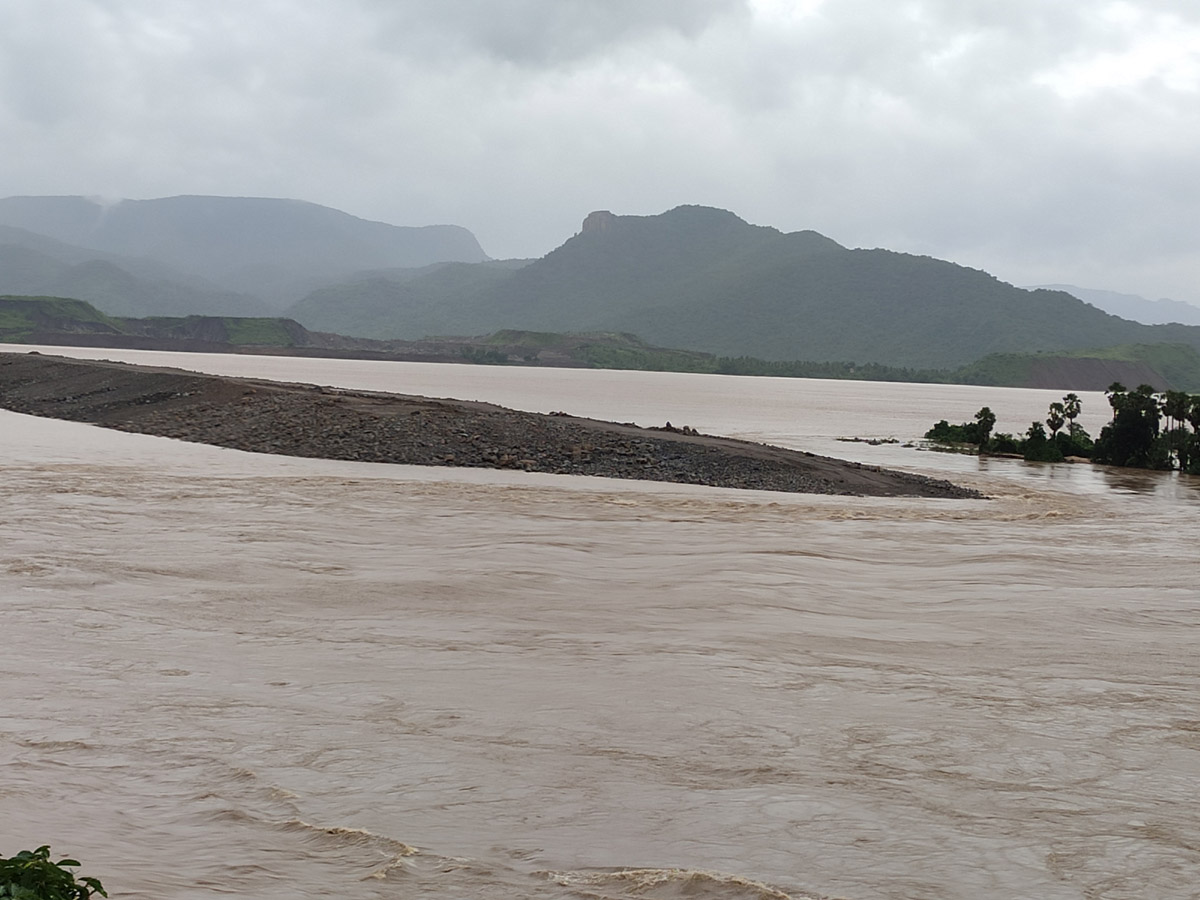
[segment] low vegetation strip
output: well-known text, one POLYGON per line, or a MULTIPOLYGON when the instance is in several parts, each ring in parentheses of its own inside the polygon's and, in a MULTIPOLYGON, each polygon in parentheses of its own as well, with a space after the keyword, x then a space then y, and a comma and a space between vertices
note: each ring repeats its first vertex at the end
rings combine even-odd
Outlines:
POLYGON ((1125 345, 1090 350, 994 354, 956 370, 900 367, 843 361, 772 361, 749 357, 727 358, 700 351, 655 347, 633 334, 612 332, 558 333, 506 329, 484 336, 447 336, 417 340, 384 340, 310 331, 288 318, 205 316, 130 318, 108 316, 83 301, 49 297, 0 296, 0 342, 181 351, 275 354, 303 356, 664 371, 735 375, 939 383, 958 383, 1100 391, 1115 381, 1150 384, 1157 390, 1200 390, 1200 352, 1183 344, 1125 345))
POLYGON ((559 414, 533 414, 471 401, 446 400, 204 375, 180 370, 28 354, 0 354, 0 405, 9 410, 249 451, 308 457, 406 464, 486 467, 804 493, 973 499, 981 494, 944 481, 748 442, 696 434, 691 428, 644 428, 559 414))
POLYGON ((1112 383, 1106 392, 1114 417, 1095 440, 1076 421, 1082 410, 1082 400, 1073 392, 1050 404, 1045 421, 1033 421, 1023 437, 1005 433, 991 434, 997 417, 986 405, 975 414, 975 421, 952 425, 944 418, 924 434, 927 439, 943 445, 974 445, 980 454, 1021 455, 1026 461, 1059 462, 1069 459, 1086 459, 1114 466, 1163 470, 1177 469, 1192 475, 1200 475, 1200 396, 1178 391, 1155 392, 1152 386, 1146 383, 1131 391, 1119 383, 1112 383))

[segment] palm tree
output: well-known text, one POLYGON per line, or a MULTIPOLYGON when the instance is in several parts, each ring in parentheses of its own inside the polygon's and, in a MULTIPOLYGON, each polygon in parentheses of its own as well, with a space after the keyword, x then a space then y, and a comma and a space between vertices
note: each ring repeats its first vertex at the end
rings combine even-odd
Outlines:
POLYGON ((1046 424, 1051 428, 1051 439, 1056 438, 1059 430, 1064 426, 1066 418, 1065 413, 1064 403, 1058 402, 1052 402, 1049 407, 1049 414, 1046 420, 1046 424))
POLYGON ((1168 452, 1173 452, 1181 469, 1186 471, 1188 467, 1188 450, 1189 438, 1185 423, 1188 413, 1191 399, 1185 391, 1166 390, 1159 399, 1160 412, 1167 417, 1167 426, 1164 431, 1168 446, 1168 452))
POLYGON ((1106 389, 1106 394, 1111 407, 1116 411, 1123 406, 1126 400, 1127 388, 1119 382, 1114 382, 1106 389))
POLYGON ((1190 402, 1190 398, 1188 394, 1182 391, 1168 390, 1162 396, 1160 402, 1161 411, 1168 418, 1168 431, 1173 431, 1186 419, 1190 402))
POLYGON ((1069 432, 1074 430, 1075 419, 1081 414, 1081 399, 1076 393, 1069 393, 1063 397, 1063 413, 1069 424, 1069 432))
POLYGON ((996 417, 989 407, 985 406, 976 413, 975 418, 977 425, 978 446, 981 450, 985 449, 996 421, 996 417))

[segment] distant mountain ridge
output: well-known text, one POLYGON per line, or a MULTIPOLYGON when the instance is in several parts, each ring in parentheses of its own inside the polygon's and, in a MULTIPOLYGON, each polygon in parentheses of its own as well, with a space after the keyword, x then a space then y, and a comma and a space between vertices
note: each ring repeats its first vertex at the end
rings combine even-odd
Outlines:
POLYGON ((1191 325, 1200 325, 1200 307, 1190 303, 1169 299, 1150 300, 1142 296, 1076 286, 1068 284, 1039 285, 1039 288, 1066 292, 1110 314, 1145 324, 1160 324, 1177 323, 1191 325))
MULTIPOLYGON (((298 200, 207 196, 181 196, 147 200, 100 201, 80 196, 25 196, 0 199, 0 224, 101 255, 91 257, 113 262, 112 256, 151 261, 180 275, 180 280, 200 277, 226 293, 253 295, 278 308, 317 286, 348 277, 359 270, 392 267, 417 267, 445 261, 482 262, 488 258, 470 231, 455 225, 404 227, 361 219, 337 210, 298 200)), ((0 269, 0 290, 13 290, 4 281, 0 269)))
POLYGON ((372 339, 412 341, 430 336, 479 335, 511 329, 535 332, 637 334, 649 344, 729 358, 870 364, 919 370, 958 368, 992 354, 1055 352, 1122 345, 1182 344, 1200 350, 1200 326, 1180 324, 1144 325, 1105 313, 1065 291, 1019 289, 981 271, 941 260, 878 249, 849 249, 814 231, 787 232, 746 222, 730 211, 685 205, 657 215, 627 216, 599 210, 584 217, 580 231, 539 260, 489 261, 470 232, 453 225, 402 229, 298 200, 184 196, 157 200, 104 202, 81 197, 11 197, 0 201, 0 293, 73 297, 90 301, 106 314, 126 316, 261 316, 285 311, 308 329, 372 339))
POLYGON ((752 356, 770 360, 858 361, 917 368, 956 368, 992 353, 1033 352, 1132 344, 1181 343, 1200 349, 1200 328, 1178 325, 1143 325, 1111 316, 1064 292, 1020 289, 981 271, 940 260, 883 250, 851 250, 813 231, 783 233, 774 228, 751 225, 729 211, 685 205, 656 216, 620 216, 603 210, 586 216, 580 231, 546 256, 516 270, 483 274, 472 266, 459 266, 452 286, 441 273, 393 283, 331 285, 295 304, 289 314, 309 327, 373 337, 414 339, 438 334, 481 334, 507 328, 556 332, 631 332, 654 344, 732 357, 752 356))

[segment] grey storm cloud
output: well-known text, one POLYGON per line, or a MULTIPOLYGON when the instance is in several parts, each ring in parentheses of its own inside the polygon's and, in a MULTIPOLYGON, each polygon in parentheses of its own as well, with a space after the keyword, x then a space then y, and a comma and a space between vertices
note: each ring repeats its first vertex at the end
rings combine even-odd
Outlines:
POLYGON ((598 55, 620 44, 666 33, 688 37, 697 35, 723 16, 749 12, 743 0, 515 0, 495 4, 473 0, 420 0, 398 3, 387 0, 366 0, 367 7, 379 17, 386 45, 442 56, 448 46, 460 52, 482 52, 497 60, 531 66, 561 65, 598 55))
POLYGON ((75 193, 141 197, 203 193, 299 197, 398 224, 453 222, 472 229, 492 256, 540 256, 567 238, 592 208, 647 215, 687 202, 722 206, 752 221, 791 230, 812 227, 849 246, 881 246, 953 259, 1018 283, 1062 282, 1199 301, 1200 267, 1192 240, 1200 195, 1192 170, 1200 148, 1200 6, 1153 0, 1100 0, 1090 5, 1042 0, 558 0, 90 0, 6 0, 0 12, 0 193, 75 193))

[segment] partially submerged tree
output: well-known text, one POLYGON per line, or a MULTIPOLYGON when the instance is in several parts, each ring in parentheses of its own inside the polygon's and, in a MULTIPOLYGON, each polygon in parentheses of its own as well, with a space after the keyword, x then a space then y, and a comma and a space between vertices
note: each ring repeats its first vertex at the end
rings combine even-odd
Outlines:
POLYGON ((1045 424, 1034 421, 1022 438, 1004 434, 991 435, 997 418, 987 406, 975 415, 975 421, 953 426, 943 419, 926 433, 925 438, 939 443, 977 443, 980 452, 1019 453, 1028 461, 1060 461, 1067 457, 1078 457, 1118 466, 1158 469, 1177 468, 1186 473, 1200 475, 1200 396, 1177 391, 1156 392, 1152 386, 1144 384, 1132 391, 1115 381, 1106 392, 1114 417, 1094 444, 1089 434, 1075 420, 1081 412, 1081 398, 1070 392, 1059 402, 1051 402, 1045 424))
POLYGON ((1167 420, 1163 435, 1167 445, 1168 453, 1174 457, 1181 471, 1188 471, 1191 452, 1192 436, 1188 433, 1187 420, 1191 399, 1187 393, 1181 391, 1167 390, 1160 398, 1160 410, 1167 420))
POLYGON ((991 433, 996 421, 996 416, 986 405, 976 413, 973 422, 967 422, 952 426, 946 419, 941 420, 925 433, 925 438, 936 442, 950 444, 976 444, 981 453, 988 448, 991 433))
POLYGON ((1063 413, 1069 424, 1068 431, 1074 430, 1076 418, 1080 415, 1082 408, 1082 402, 1078 395, 1072 392, 1065 395, 1063 399, 1063 413))
POLYGON ((1114 382, 1106 393, 1114 413, 1112 422, 1103 428, 1096 443, 1094 459, 1099 462, 1122 466, 1144 468, 1171 468, 1169 451, 1157 440, 1160 428, 1159 408, 1153 387, 1145 384, 1130 392, 1119 383, 1114 382))
POLYGON ((1060 462, 1065 458, 1057 445, 1048 438, 1043 425, 1040 421, 1033 421, 1026 433, 1026 438, 1022 446, 1024 459, 1028 461, 1053 462, 1060 462))
POLYGON ((1056 438, 1058 433, 1066 423, 1065 409, 1063 402, 1052 402, 1049 406, 1049 413, 1046 420, 1046 424, 1051 430, 1051 437, 1056 438))
POLYGON ((989 407, 983 406, 975 415, 975 419, 977 427, 976 442, 982 452, 987 447, 991 434, 996 422, 996 415, 991 411, 989 407))

